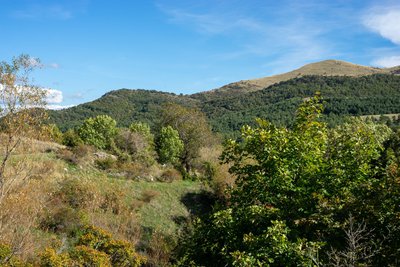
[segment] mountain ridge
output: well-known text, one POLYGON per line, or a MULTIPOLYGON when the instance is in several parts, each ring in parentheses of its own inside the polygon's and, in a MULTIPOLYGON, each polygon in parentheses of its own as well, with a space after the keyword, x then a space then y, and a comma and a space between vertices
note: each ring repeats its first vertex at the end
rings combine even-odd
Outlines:
POLYGON ((380 68, 360 65, 340 60, 329 59, 326 60, 310 63, 299 68, 288 72, 270 76, 233 82, 218 88, 193 94, 196 97, 223 97, 229 94, 237 94, 258 91, 277 83, 300 77, 312 75, 325 76, 347 76, 356 77, 377 74, 400 74, 400 66, 397 66, 389 68, 380 68))

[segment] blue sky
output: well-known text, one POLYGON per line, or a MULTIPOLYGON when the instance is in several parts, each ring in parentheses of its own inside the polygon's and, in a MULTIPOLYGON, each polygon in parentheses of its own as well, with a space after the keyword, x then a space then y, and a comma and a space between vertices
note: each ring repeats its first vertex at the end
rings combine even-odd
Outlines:
POLYGON ((111 90, 122 88, 141 88, 188 94, 213 89, 234 81, 262 77, 289 71, 308 63, 328 59, 339 59, 359 64, 381 67, 400 65, 400 1, 337 0, 323 1, 311 0, 307 1, 231 0, 116 0, 112 1, 100 0, 0 0, 0 60, 8 61, 14 56, 24 53, 41 59, 42 68, 34 73, 36 84, 53 90, 49 102, 50 107, 63 107, 93 100, 111 90))

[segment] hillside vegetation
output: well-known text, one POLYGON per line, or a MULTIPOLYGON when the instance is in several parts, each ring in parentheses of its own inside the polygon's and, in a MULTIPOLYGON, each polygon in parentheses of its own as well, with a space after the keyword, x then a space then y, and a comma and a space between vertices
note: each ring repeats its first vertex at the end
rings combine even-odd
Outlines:
POLYGON ((285 73, 272 76, 235 82, 207 92, 199 93, 199 95, 210 97, 224 97, 233 93, 243 93, 261 90, 274 84, 292 79, 310 75, 325 76, 346 76, 355 77, 376 74, 392 74, 397 72, 400 67, 386 68, 376 68, 354 64, 348 62, 337 60, 324 60, 324 61, 308 64, 298 69, 285 73))
MULTIPOLYGON (((293 113, 298 105, 304 99, 320 92, 325 102, 325 120, 332 126, 342 122, 345 116, 358 116, 388 114, 395 114, 400 113, 400 76, 389 74, 376 74, 360 77, 336 76, 306 76, 292 79, 272 85, 264 89, 244 94, 234 94, 221 98, 202 98, 197 95, 178 95, 154 91, 122 89, 110 92, 97 100, 67 109, 50 112, 51 121, 56 124, 64 131, 69 128, 76 127, 84 118, 91 117, 101 114, 106 114, 116 119, 120 126, 127 126, 134 121, 141 121, 149 123, 152 128, 157 124, 158 118, 164 104, 173 103, 199 109, 206 114, 212 126, 213 130, 227 136, 233 136, 245 124, 251 124, 256 117, 266 118, 280 125, 289 125, 293 120, 293 113)), ((392 116, 392 120, 398 118, 392 116)))

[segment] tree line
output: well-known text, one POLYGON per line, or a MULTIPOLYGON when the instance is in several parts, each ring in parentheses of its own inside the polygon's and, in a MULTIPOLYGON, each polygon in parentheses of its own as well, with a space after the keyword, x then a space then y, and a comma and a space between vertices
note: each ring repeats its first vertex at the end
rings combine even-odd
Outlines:
MULTIPOLYGON (((59 126, 63 131, 76 126, 85 118, 103 114, 111 115, 121 126, 127 127, 133 121, 142 121, 147 123, 153 128, 157 122, 161 107, 167 103, 173 103, 191 108, 196 108, 205 113, 214 131, 228 137, 237 137, 241 127, 247 124, 254 125, 254 119, 258 117, 269 120, 280 126, 289 126, 294 120, 293 114, 300 103, 305 99, 311 97, 319 90, 325 100, 324 119, 331 127, 344 123, 347 116, 379 115, 384 114, 400 114, 400 79, 399 75, 380 74, 360 77, 332 76, 328 77, 320 76, 307 76, 293 79, 273 85, 260 91, 237 94, 233 94, 229 97, 219 98, 200 98, 196 95, 177 95, 163 92, 140 90, 130 90, 124 89, 111 92, 97 100, 64 110, 50 112, 51 121, 59 126)), ((392 120, 393 126, 398 126, 397 122, 392 120)))

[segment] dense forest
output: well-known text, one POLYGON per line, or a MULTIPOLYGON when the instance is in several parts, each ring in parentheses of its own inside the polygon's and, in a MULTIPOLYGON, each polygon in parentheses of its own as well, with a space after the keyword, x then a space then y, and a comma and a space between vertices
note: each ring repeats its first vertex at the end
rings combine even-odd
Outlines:
MULTIPOLYGON (((127 126, 134 121, 141 121, 149 123, 153 128, 156 123, 158 114, 164 103, 174 103, 190 107, 196 107, 206 114, 212 126, 213 130, 227 136, 235 136, 243 125, 253 123, 255 118, 259 117, 270 120, 278 125, 287 126, 293 123, 293 114, 299 104, 306 98, 313 96, 316 92, 320 92, 323 98, 325 107, 324 112, 326 121, 331 127, 344 122, 346 116, 380 115, 384 114, 400 114, 400 76, 385 74, 378 74, 369 76, 357 77, 336 76, 332 77, 316 76, 306 76, 285 81, 255 92, 235 94, 230 97, 212 99, 208 96, 199 94, 193 95, 178 95, 154 91, 121 89, 108 93, 97 100, 64 110, 50 111, 51 121, 59 126, 63 131, 78 125, 80 121, 86 118, 102 114, 106 114, 116 119, 119 125, 127 126)), ((392 115, 390 120, 386 120, 389 124, 399 124, 398 116, 392 115)))

